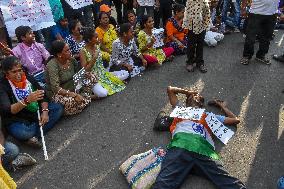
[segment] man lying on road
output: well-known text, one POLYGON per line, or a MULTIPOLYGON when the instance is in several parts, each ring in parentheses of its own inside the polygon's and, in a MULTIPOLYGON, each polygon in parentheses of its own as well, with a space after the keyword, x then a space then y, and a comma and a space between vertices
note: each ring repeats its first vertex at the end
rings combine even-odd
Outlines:
MULTIPOLYGON (((200 176, 203 176, 210 180, 220 189, 246 189, 243 183, 236 178, 230 176, 221 164, 219 156, 215 151, 214 143, 211 136, 212 132, 208 126, 205 120, 208 113, 203 113, 202 117, 199 121, 195 121, 177 118, 174 119, 170 127, 170 130, 172 134, 172 139, 169 145, 169 149, 162 163, 161 171, 158 176, 154 185, 153 184, 153 189, 178 189, 187 177, 190 172, 192 172, 200 176)), ((175 87, 168 87, 168 94, 170 102, 173 107, 182 106, 177 97, 177 94, 183 94, 187 96, 186 103, 186 107, 202 108, 205 99, 198 93, 175 87)), ((235 125, 239 123, 238 118, 229 110, 224 102, 219 100, 214 100, 209 103, 218 107, 225 113, 227 117, 223 116, 215 116, 219 121, 226 125, 235 125)))

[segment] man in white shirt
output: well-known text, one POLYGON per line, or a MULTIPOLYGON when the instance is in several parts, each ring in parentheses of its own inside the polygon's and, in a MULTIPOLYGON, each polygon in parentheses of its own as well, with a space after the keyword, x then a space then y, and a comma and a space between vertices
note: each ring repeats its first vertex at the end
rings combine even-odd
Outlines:
POLYGON ((137 19, 139 21, 141 21, 142 17, 144 14, 145 10, 147 11, 147 15, 149 15, 153 17, 154 19, 154 7, 159 8, 160 6, 160 0, 133 0, 133 5, 135 9, 136 7, 137 19))
POLYGON ((268 52, 270 43, 273 33, 276 22, 278 7, 279 0, 252 0, 250 11, 248 19, 247 33, 244 46, 243 57, 241 60, 241 64, 248 65, 251 59, 254 54, 254 45, 257 35, 259 39, 259 49, 256 55, 256 60, 261 63, 264 63, 268 65, 272 63, 265 56, 268 52))

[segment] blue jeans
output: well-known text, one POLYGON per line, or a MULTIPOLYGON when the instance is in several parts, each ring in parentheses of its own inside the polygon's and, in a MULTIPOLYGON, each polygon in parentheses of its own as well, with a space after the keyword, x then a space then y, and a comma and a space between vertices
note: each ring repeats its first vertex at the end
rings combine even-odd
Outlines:
POLYGON ((216 185, 218 189, 246 189, 243 183, 237 179, 229 175, 222 165, 219 161, 215 161, 205 156, 200 155, 192 152, 190 152, 181 148, 172 148, 168 150, 168 151, 162 163, 161 170, 152 188, 153 189, 178 189, 189 175, 189 173, 193 173, 199 176, 203 176, 212 181, 216 185))
POLYGON ((41 87, 45 88, 46 83, 45 76, 45 72, 42 72, 38 74, 33 74, 34 79, 38 82, 41 87))
MULTIPOLYGON (((234 7, 234 26, 238 28, 239 28, 240 22, 240 0, 235 0, 237 1, 233 3, 234 7)), ((226 23, 227 21, 227 14, 230 2, 230 0, 225 0, 223 1, 222 16, 222 22, 226 23)))
POLYGON ((4 145, 5 151, 4 149, 5 154, 3 156, 3 164, 5 168, 9 168, 12 161, 18 156, 19 152, 19 148, 14 144, 10 142, 6 141, 5 141, 4 145))
MULTIPOLYGON (((40 138, 40 134, 39 123, 37 122, 33 122, 28 124, 23 122, 15 122, 8 126, 7 129, 9 133, 10 134, 14 137, 19 140, 27 140, 33 137, 37 137, 40 138)), ((54 127, 56 122, 59 120, 63 113, 64 109, 62 105, 57 103, 49 103, 49 107, 48 105, 49 111, 49 122, 45 125, 43 127, 43 132, 45 133, 54 127)))

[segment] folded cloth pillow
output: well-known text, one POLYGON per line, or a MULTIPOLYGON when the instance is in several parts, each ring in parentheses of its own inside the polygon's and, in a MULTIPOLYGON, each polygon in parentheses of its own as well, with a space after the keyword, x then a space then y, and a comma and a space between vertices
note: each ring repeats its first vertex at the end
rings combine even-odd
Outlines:
POLYGON ((166 152, 161 148, 154 148, 146 152, 132 156, 128 159, 120 166, 120 170, 126 178, 128 183, 129 183, 130 188, 135 189, 150 189, 154 183, 161 169, 161 164, 163 159, 164 159, 166 152))

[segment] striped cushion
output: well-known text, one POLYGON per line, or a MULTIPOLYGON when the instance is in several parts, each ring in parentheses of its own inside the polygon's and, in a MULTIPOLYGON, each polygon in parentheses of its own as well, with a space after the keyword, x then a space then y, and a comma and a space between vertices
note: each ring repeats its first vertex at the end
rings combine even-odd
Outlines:
POLYGON ((163 149, 160 148, 154 148, 146 152, 132 156, 128 159, 120 166, 120 170, 126 178, 128 183, 129 183, 130 188, 135 189, 150 189, 151 187, 154 183, 161 169, 161 165, 162 161, 165 156, 164 155, 160 155, 159 151, 163 149))

